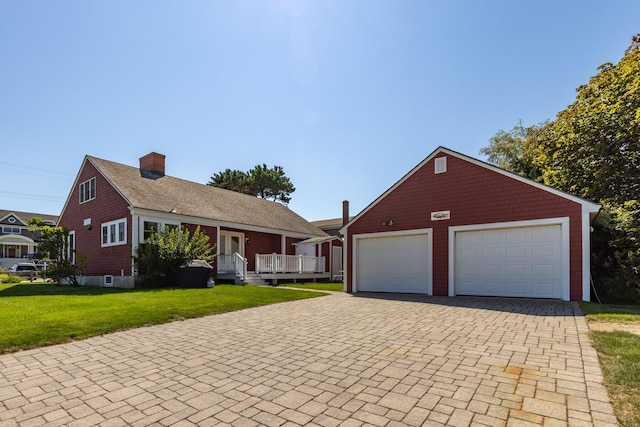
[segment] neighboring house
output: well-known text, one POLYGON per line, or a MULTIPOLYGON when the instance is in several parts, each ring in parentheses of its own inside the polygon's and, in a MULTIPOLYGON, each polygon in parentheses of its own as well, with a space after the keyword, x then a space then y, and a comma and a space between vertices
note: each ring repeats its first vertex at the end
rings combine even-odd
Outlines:
POLYGON ((216 245, 218 254, 214 264, 218 280, 228 279, 240 283, 265 283, 261 280, 330 278, 326 260, 317 250, 318 256, 296 256, 295 243, 312 238, 329 236, 282 204, 227 190, 184 180, 165 175, 165 156, 156 152, 140 158, 140 168, 133 167, 89 156, 85 157, 61 214, 59 224, 70 230, 71 242, 76 252, 86 254, 88 266, 83 272, 83 284, 133 287, 136 274, 133 257, 138 247, 156 230, 163 230, 169 227, 186 227, 193 231, 198 225, 210 238, 210 242, 216 245))
POLYGON ((549 298, 576 301, 590 299, 590 224, 600 210, 599 205, 571 195, 445 148, 439 147, 407 174, 350 221, 341 231, 345 238, 345 292, 369 291, 378 292, 421 293, 431 295, 465 295, 511 297, 549 298))
POLYGON ((331 262, 327 267, 331 274, 331 280, 343 280, 343 239, 340 230, 352 217, 349 217, 349 202, 345 200, 343 203, 343 217, 323 220, 314 221, 310 222, 329 235, 329 237, 319 237, 300 242, 296 244, 296 254, 312 254, 314 247, 321 251, 321 254, 331 254, 331 257, 326 260, 331 262))
POLYGON ((325 261, 324 270, 330 272, 330 280, 342 280, 343 276, 343 253, 342 249, 343 243, 343 239, 339 236, 331 236, 310 238, 296 243, 294 243, 296 255, 316 257, 322 257, 325 261))
POLYGON ((29 230, 29 226, 27 223, 30 219, 36 217, 53 226, 57 221, 58 217, 53 215, 5 210, 0 210, 0 266, 5 269, 12 267, 16 263, 24 262, 25 259, 36 260, 40 257, 37 251, 37 234, 29 230))

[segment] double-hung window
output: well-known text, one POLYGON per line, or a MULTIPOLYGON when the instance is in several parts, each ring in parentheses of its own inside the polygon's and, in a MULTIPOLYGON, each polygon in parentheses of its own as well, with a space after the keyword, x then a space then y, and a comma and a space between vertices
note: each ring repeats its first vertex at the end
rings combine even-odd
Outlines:
POLYGON ((127 219, 120 219, 102 224, 101 229, 102 230, 101 245, 103 247, 111 246, 122 245, 127 243, 127 236, 126 227, 127 219))
POLYGON ((150 220, 143 220, 142 233, 142 241, 145 242, 151 237, 153 233, 167 234, 172 230, 179 228, 179 224, 175 223, 169 223, 161 222, 150 220))
POLYGON ((81 183, 79 189, 79 199, 81 204, 93 199, 95 199, 96 195, 96 179, 95 177, 81 183))

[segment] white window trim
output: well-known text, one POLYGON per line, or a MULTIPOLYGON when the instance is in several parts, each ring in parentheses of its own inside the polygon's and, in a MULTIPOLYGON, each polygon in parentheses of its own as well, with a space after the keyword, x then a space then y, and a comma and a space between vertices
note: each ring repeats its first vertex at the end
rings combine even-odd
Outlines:
POLYGON ((73 230, 69 232, 66 251, 67 249, 67 259, 70 259, 72 264, 75 264, 76 259, 75 254, 75 246, 76 238, 75 240, 76 235, 75 230, 73 230), (70 239, 71 243, 69 241, 70 239))
POLYGON ((143 244, 147 241, 144 237, 145 230, 144 223, 146 222, 150 222, 158 224, 158 228, 157 232, 165 231, 165 226, 174 226, 180 229, 181 227, 181 223, 176 221, 167 221, 156 218, 144 217, 140 217, 139 238, 139 242, 143 244))
POLYGON ((101 224, 101 230, 100 235, 101 247, 109 247, 114 246, 123 245, 127 244, 127 219, 125 218, 120 219, 101 224), (124 223, 124 240, 119 240, 119 224, 121 224, 124 223), (115 239, 113 242, 109 232, 111 225, 115 225, 116 229, 115 234, 115 239), (104 229, 107 229, 107 240, 106 244, 103 239, 104 229))
POLYGON ((81 183, 79 187, 79 203, 82 204, 89 201, 94 200, 96 197, 96 179, 97 178, 93 177, 81 183), (84 187, 85 185, 89 185, 89 198, 85 200, 83 200, 84 192, 84 187), (93 180, 93 195, 91 192, 91 183, 93 180))
POLYGON ((441 157, 436 157, 434 161, 434 173, 436 174, 445 173, 447 170, 447 159, 446 155, 441 157))

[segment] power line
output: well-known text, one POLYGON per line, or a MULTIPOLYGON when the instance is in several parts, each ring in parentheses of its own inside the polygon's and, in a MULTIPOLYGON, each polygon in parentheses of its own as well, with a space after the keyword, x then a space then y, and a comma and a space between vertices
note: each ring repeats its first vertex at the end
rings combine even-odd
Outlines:
POLYGON ((56 176, 46 175, 41 173, 37 173, 22 171, 9 171, 5 169, 0 172, 11 172, 27 174, 34 176, 40 176, 58 179, 67 179, 64 177, 74 176, 74 174, 66 172, 55 171, 53 170, 36 167, 21 165, 5 162, 0 161, 0 165, 4 165, 16 168, 27 169, 25 170, 40 172, 45 172, 53 174, 62 175, 60 176, 56 176))
POLYGON ((0 191, 0 197, 16 198, 25 199, 47 201, 60 202, 66 199, 58 196, 54 196, 34 194, 13 192, 4 191, 0 191))

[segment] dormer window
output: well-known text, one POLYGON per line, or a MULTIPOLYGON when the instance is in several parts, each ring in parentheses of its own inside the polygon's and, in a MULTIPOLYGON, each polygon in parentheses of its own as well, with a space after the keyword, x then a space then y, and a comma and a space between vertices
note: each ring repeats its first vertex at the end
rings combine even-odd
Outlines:
POLYGON ((79 199, 81 204, 91 200, 95 199, 96 189, 96 178, 94 177, 80 184, 79 191, 79 199))

